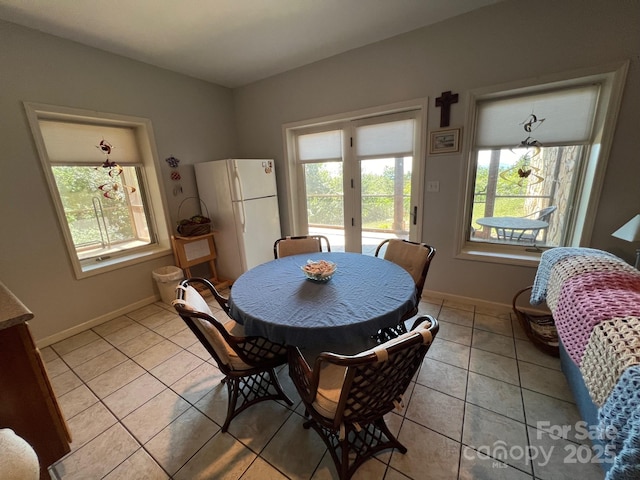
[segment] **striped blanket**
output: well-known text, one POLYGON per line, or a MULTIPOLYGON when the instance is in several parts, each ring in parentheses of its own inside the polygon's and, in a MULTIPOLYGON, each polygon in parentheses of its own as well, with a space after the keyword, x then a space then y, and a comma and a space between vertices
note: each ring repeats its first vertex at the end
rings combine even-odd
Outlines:
POLYGON ((553 315, 560 339, 570 358, 579 367, 591 399, 598 406, 599 428, 607 433, 604 439, 616 456, 612 467, 607 474, 607 480, 640 479, 640 272, 609 252, 584 248, 555 248, 543 252, 531 294, 530 303, 536 305, 546 301, 553 315))

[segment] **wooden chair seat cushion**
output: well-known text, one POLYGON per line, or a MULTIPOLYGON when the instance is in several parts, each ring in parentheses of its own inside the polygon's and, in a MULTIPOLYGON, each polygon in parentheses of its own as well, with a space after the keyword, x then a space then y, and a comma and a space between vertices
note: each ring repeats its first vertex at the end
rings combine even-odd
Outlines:
POLYGON ((384 257, 387 260, 391 261, 404 268, 412 277, 417 286, 421 282, 423 271, 429 256, 429 250, 420 245, 414 244, 400 240, 393 239, 389 241, 384 257))
MULTIPOLYGON (((325 362, 322 366, 320 371, 316 396, 312 404, 315 410, 320 414, 326 418, 331 419, 335 417, 348 367, 325 362)), ((376 355, 379 363, 388 360, 388 348, 417 333, 423 336, 423 343, 428 344, 432 342, 432 335, 429 330, 430 322, 425 320, 414 329, 373 348, 354 355, 352 358, 365 357, 372 353, 376 355)), ((368 403, 367 398, 363 398, 360 403, 364 404, 368 403)))
MULTIPOLYGON (((212 346, 224 364, 229 366, 233 370, 248 370, 254 367, 249 365, 239 358, 237 354, 224 338, 218 329, 209 322, 203 319, 193 317, 194 322, 198 328, 205 336, 212 346)), ((213 317, 213 314, 206 302, 194 287, 188 286, 185 291, 184 300, 175 300, 173 303, 179 302, 186 310, 204 313, 213 317)), ((244 327, 233 320, 231 320, 223 324, 224 328, 232 335, 237 336, 244 336, 244 327)))

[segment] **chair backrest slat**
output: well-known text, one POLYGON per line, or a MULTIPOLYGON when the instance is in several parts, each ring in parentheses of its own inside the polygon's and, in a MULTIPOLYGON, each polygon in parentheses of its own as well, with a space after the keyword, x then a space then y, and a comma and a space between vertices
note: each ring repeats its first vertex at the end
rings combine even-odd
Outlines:
POLYGON ((435 248, 423 243, 414 242, 398 239, 387 239, 380 243, 375 252, 375 256, 379 256, 381 249, 386 245, 383 258, 397 264, 406 270, 412 277, 416 285, 417 298, 419 299, 422 293, 431 262, 436 252, 435 248))
POLYGON ((331 252, 329 241, 327 237, 320 235, 311 235, 309 236, 289 236, 281 238, 275 241, 274 246, 274 258, 278 259, 283 257, 307 253, 314 253, 323 251, 322 248, 322 243, 324 242, 327 252, 331 252))

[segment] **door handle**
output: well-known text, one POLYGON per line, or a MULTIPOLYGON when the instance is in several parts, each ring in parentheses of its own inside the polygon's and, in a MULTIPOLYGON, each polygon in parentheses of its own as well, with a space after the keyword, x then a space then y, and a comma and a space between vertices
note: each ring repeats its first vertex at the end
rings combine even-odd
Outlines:
POLYGON ((413 209, 413 224, 416 225, 417 223, 417 206, 414 206, 413 209))

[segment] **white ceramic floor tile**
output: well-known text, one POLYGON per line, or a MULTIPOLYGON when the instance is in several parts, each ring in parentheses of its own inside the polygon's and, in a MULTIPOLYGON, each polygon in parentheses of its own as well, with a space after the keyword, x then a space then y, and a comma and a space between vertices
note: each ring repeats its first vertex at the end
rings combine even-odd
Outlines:
POLYGON ((472 346, 476 348, 512 358, 516 357, 513 337, 475 328, 473 329, 472 346))
POLYGON ((241 478, 256 458, 256 454, 246 447, 232 436, 219 432, 204 445, 174 476, 175 480, 213 479, 220 480, 236 480, 241 478))
POLYGON ((139 445, 121 425, 118 423, 76 451, 66 456, 53 467, 58 477, 67 480, 77 480, 98 479, 103 477, 116 468, 120 463, 124 461, 138 449, 139 445))
POLYGON ((515 385, 519 385, 518 366, 515 359, 496 354, 475 348, 471 348, 471 353, 469 367, 470 371, 510 383, 515 385))
POLYGON ((65 419, 70 419, 95 403, 99 401, 98 399, 85 384, 82 384, 71 390, 65 394, 57 397, 60 408, 65 419))
POLYGON ((74 368, 97 357, 102 354, 113 349, 113 345, 101 338, 97 338, 97 339, 87 344, 73 350, 66 354, 62 355, 63 361, 72 368, 74 368))
POLYGON ((179 346, 165 339, 160 342, 143 351, 139 354, 134 356, 133 360, 147 370, 150 370, 159 365, 166 360, 182 351, 182 350, 179 346))
POLYGON ((105 477, 104 480, 130 480, 135 477, 142 480, 166 480, 170 477, 165 472, 146 451, 141 448, 135 452, 105 477))
POLYGON ((526 416, 527 424, 540 430, 544 430, 563 438, 578 442, 588 443, 587 439, 576 437, 583 437, 582 421, 576 404, 525 389, 523 389, 522 394, 526 416))
POLYGON ((167 385, 171 385, 189 373, 196 368, 204 363, 202 359, 185 350, 182 350, 174 356, 164 361, 164 362, 150 370, 150 371, 154 376, 167 385))
POLYGON ((85 382, 87 382, 105 372, 124 362, 130 360, 124 354, 112 347, 110 349, 86 362, 74 368, 75 373, 85 382))
POLYGON ((438 320, 463 326, 468 327, 473 327, 473 319, 474 315, 472 310, 462 310, 445 306, 446 307, 442 307, 438 316, 438 320))
POLYGON ((76 450, 102 433, 119 421, 102 403, 98 402, 92 405, 72 418, 67 422, 72 438, 72 442, 71 446, 72 450, 76 450))
POLYGON ((150 304, 127 314, 127 316, 137 321, 140 321, 147 318, 152 315, 156 314, 160 314, 167 311, 162 308, 154 304, 150 304))
POLYGON ((162 336, 146 328, 141 334, 119 345, 118 344, 118 349, 128 356, 133 357, 139 354, 157 344, 165 340, 162 336))
POLYGON ((76 349, 100 339, 100 337, 93 330, 87 330, 83 332, 56 343, 52 345, 52 349, 60 356, 63 356, 76 349))
POLYGON ((521 422, 524 422, 524 410, 522 400, 521 389, 515 385, 474 373, 470 371, 466 401, 521 422))
POLYGON ((530 340, 526 340, 516 339, 515 343, 516 347, 516 355, 517 359, 545 367, 557 370, 561 370, 559 358, 547 354, 536 348, 530 340))
POLYGON ((466 393, 468 370, 433 359, 427 356, 423 362, 416 379, 417 383, 441 392, 455 397, 464 401, 466 393))
MULTIPOLYGON (((171 306, 157 302, 43 349, 54 390, 74 437, 73 452, 55 465, 55 476, 61 480, 81 478, 172 480, 212 479, 255 480, 269 479, 336 480, 337 472, 322 440, 314 430, 302 428, 304 409, 285 365, 277 369, 282 386, 294 402, 293 408, 273 400, 251 406, 232 421, 228 433, 218 431, 225 420, 229 395, 215 362, 182 321, 171 306), (101 402, 91 390, 104 397, 101 402)), ((586 480, 598 478, 591 468, 567 465, 559 455, 562 448, 580 443, 562 443, 541 431, 540 438, 531 439, 539 430, 525 427, 524 418, 531 427, 539 426, 553 432, 563 424, 574 428, 567 438, 575 441, 575 425, 580 419, 556 359, 534 349, 507 307, 475 306, 424 295, 419 311, 440 317, 441 329, 404 397, 405 409, 384 415, 391 432, 409 449, 405 456, 395 450, 381 452, 357 470, 352 480, 486 480, 532 480, 531 465, 512 457, 503 462, 481 456, 477 448, 495 446, 501 440, 510 446, 557 447, 549 466, 537 465, 536 480, 575 478, 586 480)), ((212 297, 208 297, 217 313, 220 309, 212 297)))
POLYGON ((465 446, 462 451, 459 480, 532 480, 533 477, 507 464, 503 463, 465 446))
POLYGON ((144 374, 145 370, 133 361, 128 359, 122 363, 86 382, 90 389, 100 398, 104 398, 117 390, 127 384, 144 374))
POLYGON ((521 454, 528 446, 527 432, 524 424, 475 405, 467 403, 465 412, 462 442, 477 451, 488 454, 494 458, 526 472, 531 473, 531 466, 521 454))
POLYGON ((439 322, 439 331, 436 338, 458 343, 468 346, 472 345, 471 344, 473 328, 443 321, 439 322))
POLYGON ((146 371, 144 374, 104 398, 103 401, 107 406, 118 418, 122 419, 142 405, 166 389, 166 386, 146 371))
POLYGON ((71 370, 55 377, 50 378, 50 382, 55 393, 57 397, 59 397, 78 387, 83 384, 82 380, 71 370))
POLYGON ((171 475, 175 474, 193 455, 219 431, 220 427, 196 409, 192 407, 179 416, 170 424, 145 443, 145 448, 160 465, 171 475))
POLYGON ((457 476, 460 451, 460 444, 427 428, 405 419, 402 425, 398 440, 408 448, 406 455, 394 451, 391 458, 390 466, 411 478, 425 480, 456 480, 457 476))
POLYGON ((286 475, 292 478, 310 478, 321 460, 326 448, 319 435, 312 429, 303 428, 303 418, 295 414, 289 417, 278 433, 265 448, 261 455, 264 459, 286 475), (296 456, 291 454, 291 445, 295 445, 296 456))
POLYGON ((513 337, 512 325, 509 319, 476 313, 474 319, 474 328, 476 328, 508 336, 513 337))
POLYGON ((122 419, 122 422, 140 443, 144 444, 170 424, 176 418, 186 411, 190 407, 187 402, 169 389, 168 388, 122 419))
POLYGON ((439 433, 455 440, 460 441, 462 432, 462 426, 464 415, 464 401, 420 385, 416 385, 410 398, 405 417, 414 422, 427 427, 439 433))
POLYGON ((543 367, 526 362, 518 362, 522 387, 531 390, 551 396, 566 401, 573 402, 573 397, 566 380, 562 372, 557 370, 543 367))
POLYGON ((93 328, 92 330, 102 337, 105 337, 123 328, 136 324, 136 322, 130 318, 124 315, 122 315, 114 319, 101 324, 93 328))
POLYGON ((437 336, 427 353, 426 358, 430 358, 459 367, 464 369, 468 368, 471 350, 469 346, 454 342, 448 341, 437 336))
POLYGON ((601 451, 591 449, 585 445, 579 445, 529 427, 529 438, 532 446, 542 454, 532 461, 535 477, 544 480, 601 480, 604 475, 600 465, 593 461, 602 460, 609 460, 609 458, 600 455, 601 451))

